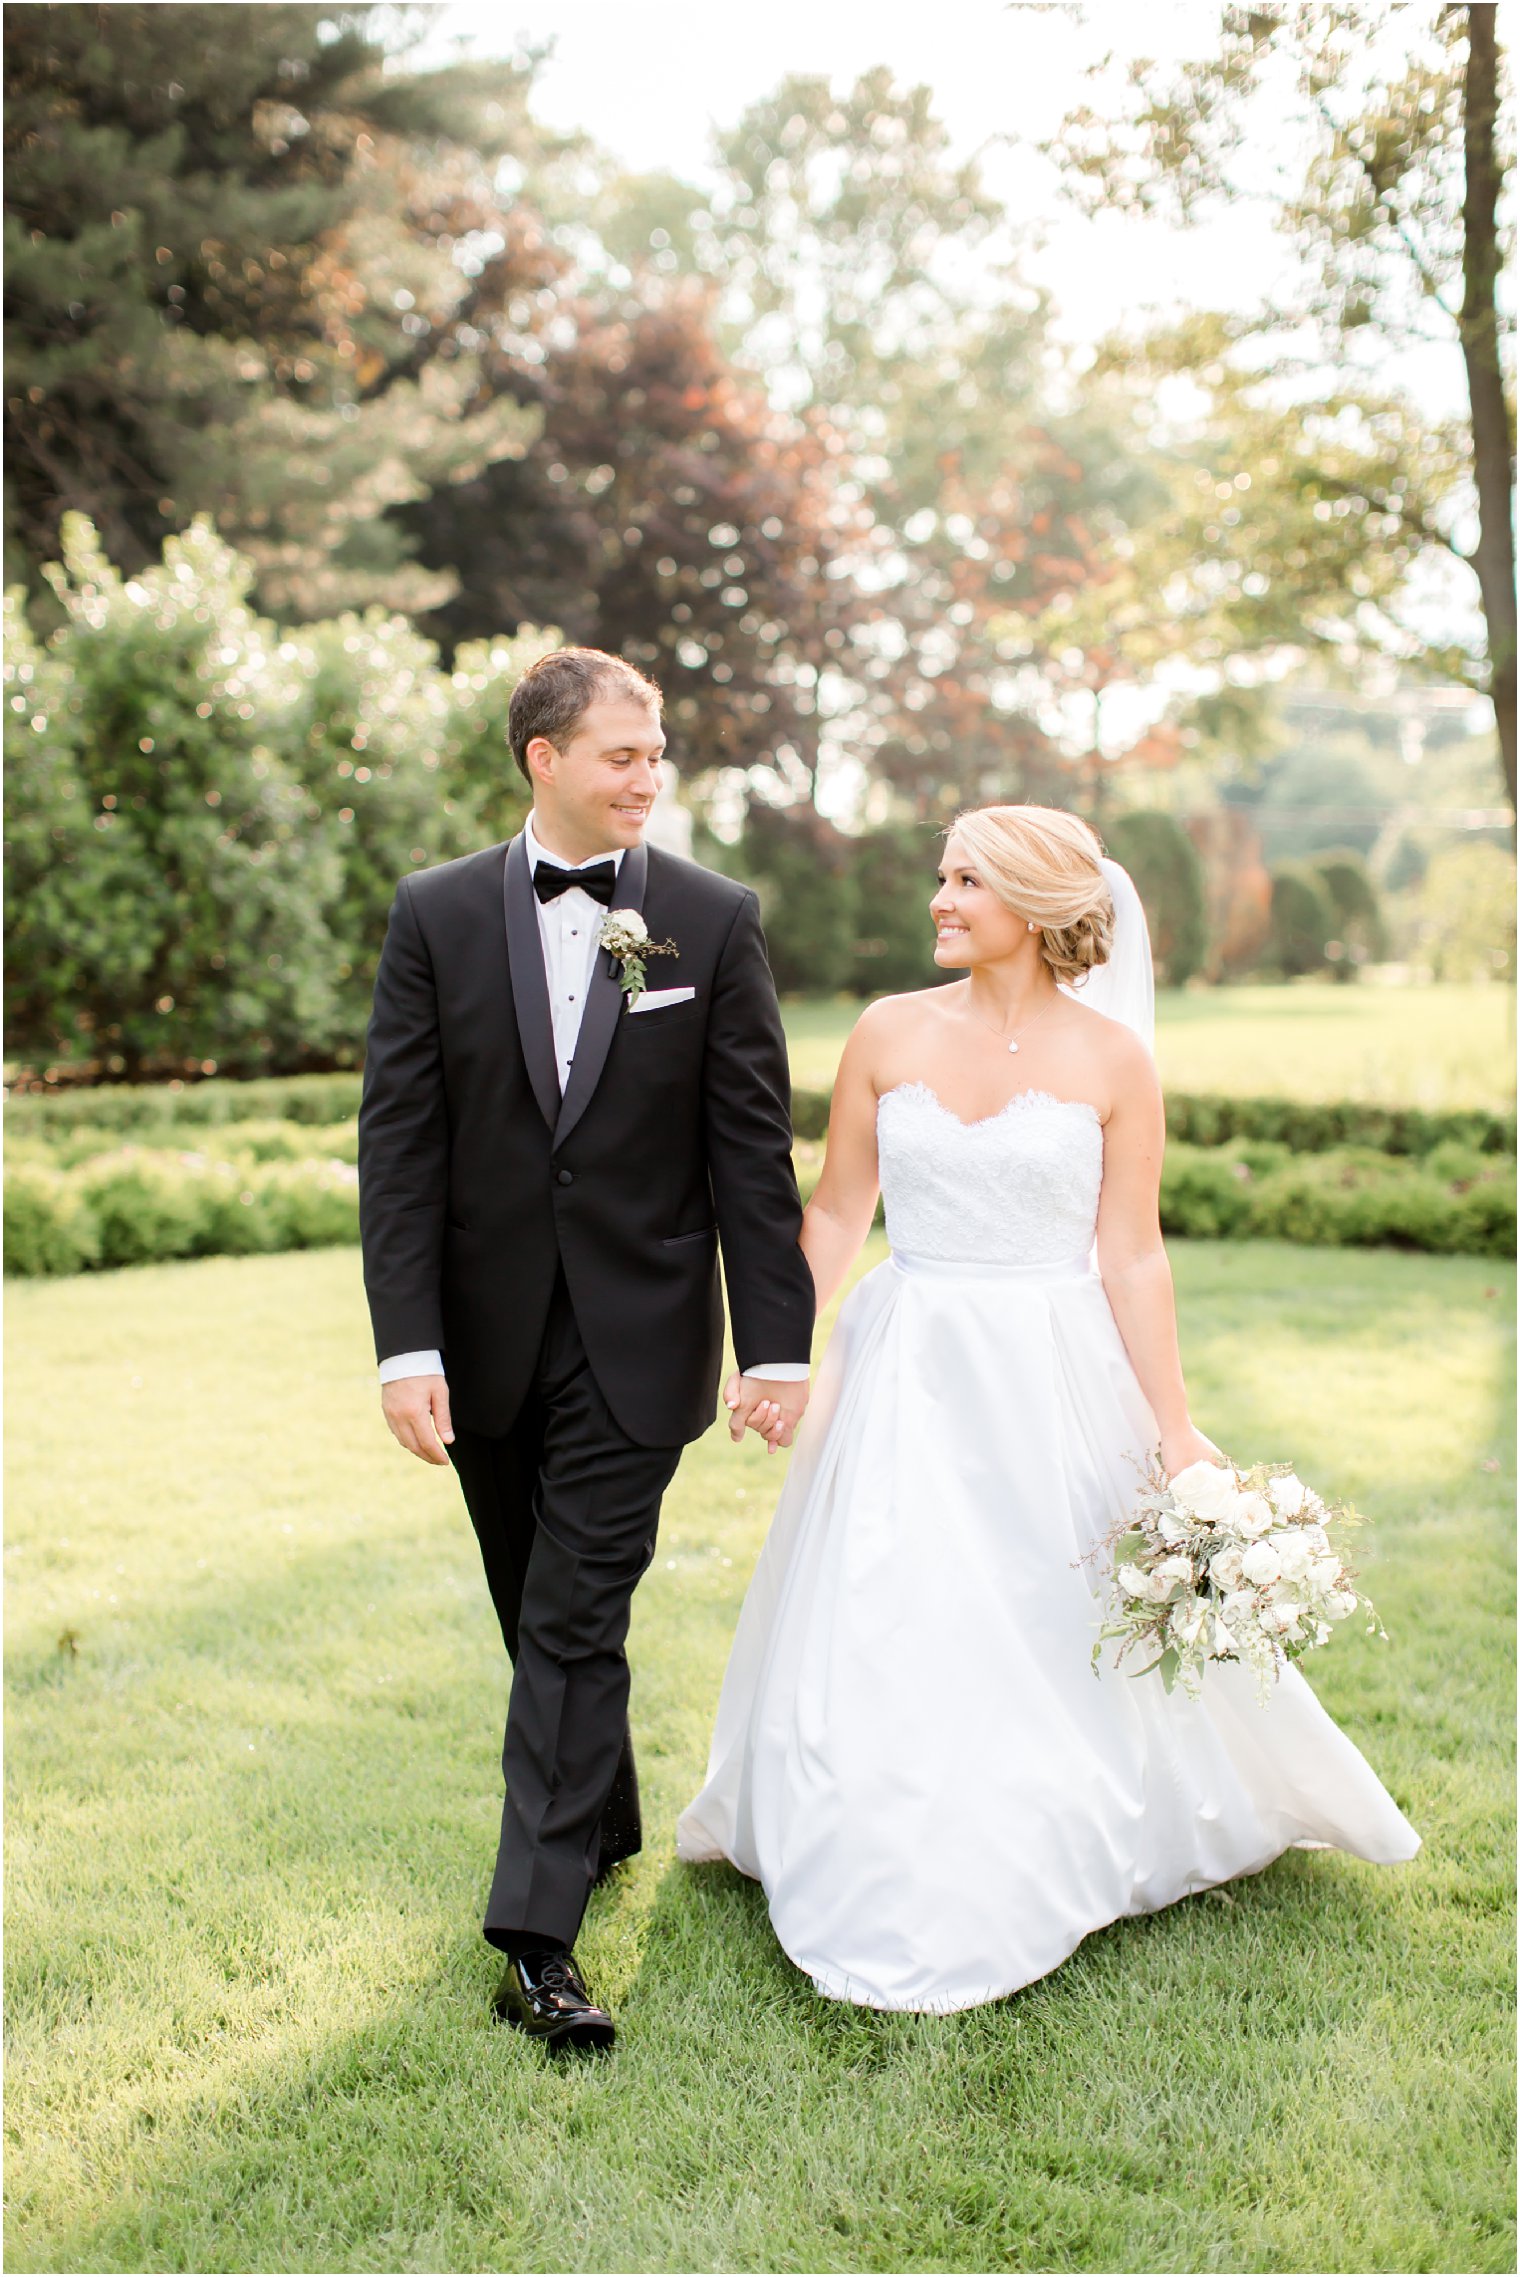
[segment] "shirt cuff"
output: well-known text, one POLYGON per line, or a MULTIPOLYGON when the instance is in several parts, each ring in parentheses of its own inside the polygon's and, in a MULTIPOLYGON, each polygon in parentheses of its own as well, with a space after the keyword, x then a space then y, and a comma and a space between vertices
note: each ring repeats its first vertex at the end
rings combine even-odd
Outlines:
POLYGON ((382 1385, 401 1379, 420 1376, 444 1374, 442 1355, 438 1350, 419 1350, 389 1357, 379 1363, 378 1374, 382 1385))
POLYGON ((805 1381, 810 1377, 810 1364, 794 1362, 752 1366, 741 1371, 745 1377, 788 1382, 805 1381))

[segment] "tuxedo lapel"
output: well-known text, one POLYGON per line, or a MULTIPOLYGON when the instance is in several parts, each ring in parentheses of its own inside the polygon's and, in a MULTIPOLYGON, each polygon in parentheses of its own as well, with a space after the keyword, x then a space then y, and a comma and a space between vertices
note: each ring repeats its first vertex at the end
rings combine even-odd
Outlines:
POLYGON ((505 921, 512 993, 520 1042, 532 1089, 545 1120, 552 1131, 561 1112, 549 993, 533 883, 524 839, 520 833, 508 846, 504 872, 505 921))
MULTIPOLYGON (((604 952, 597 953, 569 1078, 554 1126, 554 1147, 561 1146, 586 1110, 602 1074, 623 1003, 615 961, 604 952)), ((615 899, 619 909, 642 910, 647 875, 648 853, 641 844, 625 853, 618 872, 615 899)))

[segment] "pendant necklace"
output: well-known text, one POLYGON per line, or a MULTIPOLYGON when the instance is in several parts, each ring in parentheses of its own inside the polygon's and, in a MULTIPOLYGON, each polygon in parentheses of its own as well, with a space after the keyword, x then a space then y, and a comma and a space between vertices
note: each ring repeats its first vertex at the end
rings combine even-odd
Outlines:
POLYGON ((1055 994, 1040 1011, 1026 1019, 1008 1042, 1007 1049, 1010 1054, 1016 1054, 1020 1048, 1018 1037, 1047 1013, 1058 999, 1060 994, 1058 989, 1055 994))

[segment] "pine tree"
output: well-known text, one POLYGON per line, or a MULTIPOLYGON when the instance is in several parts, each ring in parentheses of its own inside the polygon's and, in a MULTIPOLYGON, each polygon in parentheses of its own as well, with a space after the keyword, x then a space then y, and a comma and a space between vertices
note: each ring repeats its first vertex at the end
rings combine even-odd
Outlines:
POLYGON ((374 601, 412 608, 443 600, 453 579, 409 566, 404 528, 386 508, 467 475, 522 447, 535 422, 511 397, 482 384, 483 325, 543 262, 537 224, 502 210, 491 177, 503 152, 527 145, 526 74, 505 63, 414 75, 385 71, 379 9, 282 5, 146 5, 13 7, 5 15, 7 575, 37 588, 67 510, 87 512, 111 557, 131 571, 156 558, 165 536, 206 510, 257 565, 259 602, 288 618, 374 601))

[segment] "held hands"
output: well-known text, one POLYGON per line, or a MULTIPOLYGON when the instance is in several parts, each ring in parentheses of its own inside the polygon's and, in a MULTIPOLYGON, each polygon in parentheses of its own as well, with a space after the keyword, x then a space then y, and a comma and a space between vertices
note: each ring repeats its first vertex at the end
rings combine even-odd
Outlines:
POLYGON ((807 1404, 809 1392, 808 1380, 779 1381, 735 1373, 729 1377, 722 1396, 730 1414, 730 1437, 736 1445, 742 1440, 746 1428, 753 1429, 765 1442, 769 1453, 790 1446, 807 1404))
POLYGON ((381 1386, 382 1411, 392 1434, 404 1449, 428 1463, 447 1466, 449 1459, 446 1449, 453 1439, 447 1383, 443 1374, 399 1378, 381 1386))

